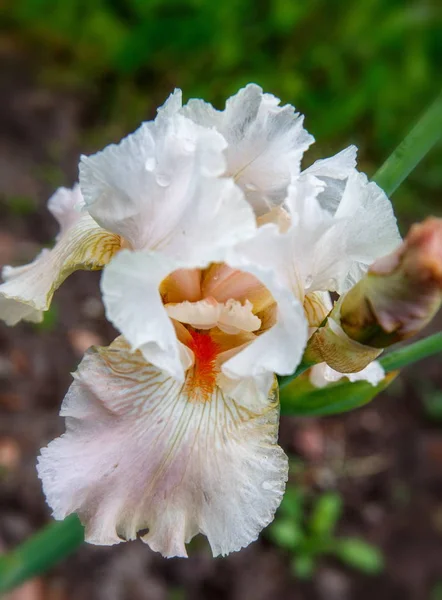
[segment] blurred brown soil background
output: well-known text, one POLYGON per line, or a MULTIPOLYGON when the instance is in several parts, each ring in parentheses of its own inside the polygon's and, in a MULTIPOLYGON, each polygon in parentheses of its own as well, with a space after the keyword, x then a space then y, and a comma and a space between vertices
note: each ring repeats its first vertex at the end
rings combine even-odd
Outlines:
MULTIPOLYGON (((404 373, 389 390, 366 407, 346 415, 320 419, 281 419, 281 445, 301 466, 291 483, 307 486, 313 495, 330 488, 341 492, 345 510, 338 526, 338 534, 360 536, 382 548, 387 563, 382 575, 366 576, 324 556, 310 582, 296 579, 290 571, 288 554, 264 535, 247 549, 226 558, 212 559, 203 538, 191 544, 189 560, 164 560, 139 541, 105 549, 83 545, 78 552, 48 573, 28 583, 8 596, 9 600, 331 600, 439 600, 442 596, 442 422, 428 408, 425 399, 440 390, 442 375, 440 357, 425 361, 404 373)), ((0 552, 12 548, 48 522, 49 514, 34 467, 39 449, 64 430, 58 411, 74 370, 87 346, 108 343, 115 333, 105 320, 98 290, 99 273, 74 273, 57 293, 49 321, 38 327, 24 324, 12 329, 0 326, 0 552)), ((39 82, 25 55, 7 52, 2 55, 0 100, 0 264, 20 264, 31 260, 42 246, 52 242, 57 226, 45 207, 47 199, 58 185, 70 185, 76 180, 79 152, 91 152, 101 147, 85 135, 99 112, 96 97, 78 92, 56 90, 39 82)), ((154 101, 146 104, 145 118, 154 116, 154 101)), ((101 138, 117 140, 120 132, 106 132, 101 138)))

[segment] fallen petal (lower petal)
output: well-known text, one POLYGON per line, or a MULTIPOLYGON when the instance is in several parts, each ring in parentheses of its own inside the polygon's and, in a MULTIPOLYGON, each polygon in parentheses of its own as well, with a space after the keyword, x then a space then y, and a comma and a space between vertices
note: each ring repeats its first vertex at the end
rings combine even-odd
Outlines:
POLYGON ((124 340, 120 337, 108 348, 98 348, 88 352, 64 401, 61 414, 66 417, 67 432, 43 449, 38 468, 47 498, 57 520, 76 512, 86 528, 86 540, 92 543, 109 545, 139 537, 153 549, 167 556, 187 556, 185 544, 200 532, 207 536, 214 555, 223 555, 248 545, 272 519, 282 497, 288 470, 287 458, 276 442, 279 415, 277 393, 274 387, 268 398, 253 402, 234 400, 216 387, 210 399, 200 401, 182 384, 145 361, 140 352, 132 353, 124 340))

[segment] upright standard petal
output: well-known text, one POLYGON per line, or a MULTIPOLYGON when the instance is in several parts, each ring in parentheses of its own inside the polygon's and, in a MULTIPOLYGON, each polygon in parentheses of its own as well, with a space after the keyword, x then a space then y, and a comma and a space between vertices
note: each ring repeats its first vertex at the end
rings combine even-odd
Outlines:
POLYGON ((253 238, 240 247, 247 247, 254 262, 263 268, 273 272, 281 287, 287 290, 302 304, 306 294, 318 291, 336 290, 339 280, 346 276, 349 268, 349 261, 345 252, 345 234, 347 223, 334 218, 318 204, 317 197, 324 185, 314 177, 310 176, 304 178, 302 182, 290 185, 288 196, 285 203, 290 215, 290 226, 281 232, 279 226, 272 223, 263 224, 253 238))
POLYGON ((208 130, 177 114, 169 116, 160 113, 155 123, 144 123, 140 128, 117 145, 111 145, 92 157, 82 157, 80 168, 80 182, 89 213, 104 227, 123 236, 131 248, 137 250, 150 249, 181 257, 185 251, 196 253, 213 248, 218 250, 220 235, 234 242, 255 226, 253 213, 241 193, 230 179, 218 179, 225 169, 224 149, 226 145, 224 138, 214 130, 208 130))
MULTIPOLYGON (((287 231, 286 236, 292 259, 305 291, 336 291, 341 294, 359 280, 376 257, 383 255, 396 247, 401 241, 391 203, 383 192, 376 184, 368 182, 366 176, 354 170, 346 171, 343 167, 342 172, 347 174, 337 195, 331 203, 324 202, 324 196, 329 185, 328 178, 305 174, 292 180, 285 203, 291 217, 292 225, 287 231)), ((334 186, 333 194, 339 189, 334 186)), ((287 262, 285 270, 290 268, 287 262)))
MULTIPOLYGON (((176 232, 172 227, 157 245, 153 244, 151 236, 149 244, 162 252, 143 251, 139 252, 123 251, 105 270, 102 280, 103 297, 108 317, 135 348, 141 350, 146 359, 173 376, 182 380, 184 376, 183 369, 173 327, 162 304, 159 288, 171 274, 182 281, 183 269, 190 270, 207 267, 211 262, 223 262, 228 248, 251 236, 257 228, 253 212, 243 197, 241 190, 229 178, 211 179, 200 174, 195 180, 189 198, 181 198, 185 205, 182 211, 180 223, 176 232)), ((168 219, 167 207, 158 203, 158 215, 163 211, 162 218, 168 227, 172 219, 168 219)), ((225 313, 227 320, 225 324, 229 328, 229 316, 225 313)), ((193 283, 190 288, 195 292, 193 283)), ((153 231, 152 236, 159 233, 153 231)))
POLYGON ((258 214, 262 214, 274 205, 282 202, 292 175, 299 174, 302 155, 315 139, 303 127, 303 118, 291 105, 279 106, 279 99, 270 94, 264 94, 261 88, 254 84, 249 84, 228 100, 224 111, 217 111, 210 104, 198 99, 191 99, 182 110, 183 114, 205 127, 214 128, 222 134, 228 143, 226 151, 227 161, 227 172, 243 190, 247 198, 258 214))
POLYGON ((286 256, 286 264, 282 265, 286 273, 296 272, 299 280, 302 293, 309 293, 317 291, 336 291, 339 287, 340 281, 346 277, 351 264, 351 260, 346 251, 346 240, 351 223, 333 217, 319 202, 318 198, 326 185, 313 176, 304 176, 299 180, 294 179, 289 187, 286 202, 292 221, 292 227, 280 238, 290 256, 286 256))
POLYGON ((317 198, 320 205, 334 215, 342 197, 346 184, 348 178, 352 173, 356 173, 356 164, 357 148, 354 146, 350 146, 333 156, 325 159, 318 160, 301 173, 300 181, 305 177, 314 176, 320 180, 324 185, 323 190, 319 193, 317 198))
POLYGON ((20 267, 4 267, 2 274, 5 281, 0 287, 0 317, 9 325, 14 325, 21 320, 38 322, 42 320, 44 311, 48 310, 54 293, 64 280, 74 271, 80 269, 94 270, 101 269, 120 248, 121 244, 120 237, 105 231, 86 213, 82 213, 76 208, 81 206, 81 195, 77 186, 72 190, 62 188, 53 195, 49 202, 49 208, 59 222, 61 228, 53 250, 44 249, 31 264, 20 267))
POLYGON ((335 219, 345 219, 348 223, 348 228, 346 232, 346 253, 352 261, 352 265, 347 277, 338 291, 342 293, 354 285, 365 273, 370 265, 375 259, 388 254, 397 248, 401 242, 401 238, 391 202, 381 188, 375 182, 369 182, 365 174, 355 172, 349 176, 343 195, 335 214, 335 219))
POLYGON ((42 450, 38 468, 46 496, 56 519, 62 519, 75 511, 86 528, 86 540, 96 544, 109 545, 139 537, 153 549, 167 557, 187 555, 185 546, 198 532, 206 535, 214 555, 224 555, 248 545, 272 519, 282 497, 288 472, 287 458, 277 444, 278 404, 276 386, 268 398, 250 403, 233 399, 215 387, 209 397, 196 395, 190 369, 184 386, 144 361, 140 353, 132 354, 121 337, 110 347, 90 350, 81 364, 63 404, 61 414, 66 417, 67 432, 42 450))

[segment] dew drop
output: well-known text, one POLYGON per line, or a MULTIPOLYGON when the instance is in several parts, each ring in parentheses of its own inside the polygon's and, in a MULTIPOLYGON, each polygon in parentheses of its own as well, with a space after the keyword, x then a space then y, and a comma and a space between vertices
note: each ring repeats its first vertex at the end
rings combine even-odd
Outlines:
POLYGON ((170 186, 170 178, 168 175, 162 174, 157 174, 156 177, 156 181, 158 185, 162 187, 167 187, 169 184, 170 186))
POLYGON ((249 191, 257 191, 258 188, 254 184, 248 183, 246 184, 245 185, 245 189, 249 191))
POLYGON ((312 275, 308 275, 305 280, 305 287, 308 288, 310 287, 313 281, 313 279, 312 275))

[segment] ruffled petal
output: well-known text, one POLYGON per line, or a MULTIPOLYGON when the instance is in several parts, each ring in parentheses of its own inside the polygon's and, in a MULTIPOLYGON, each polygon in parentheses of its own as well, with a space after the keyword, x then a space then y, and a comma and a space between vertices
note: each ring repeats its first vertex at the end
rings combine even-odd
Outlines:
POLYGON ((317 199, 323 209, 328 210, 333 216, 342 198, 346 182, 351 173, 356 173, 356 165, 357 147, 351 146, 329 158, 319 160, 302 172, 301 179, 307 176, 314 176, 320 180, 325 185, 323 190, 318 194, 317 199))
POLYGON ((227 141, 227 174, 233 177, 237 184, 241 186, 247 198, 259 215, 265 212, 273 205, 283 201, 291 176, 299 174, 302 155, 315 139, 303 128, 303 118, 291 105, 279 106, 280 100, 270 94, 264 94, 259 86, 251 83, 228 100, 224 112, 217 111, 209 104, 197 99, 190 100, 182 110, 183 114, 205 127, 214 128, 222 134, 227 141))
POLYGON ((71 194, 65 189, 53 196, 50 208, 59 220, 61 227, 57 242, 52 250, 43 250, 32 263, 21 267, 4 267, 2 275, 5 281, 0 287, 0 317, 9 325, 13 325, 22 320, 38 322, 42 320, 42 311, 48 310, 55 291, 72 272, 79 269, 96 270, 102 268, 121 247, 120 237, 105 231, 87 214, 75 213, 69 201, 78 197, 78 190, 71 194), (65 201, 64 209, 58 202, 65 201))
POLYGON ((346 233, 346 252, 352 262, 348 275, 338 290, 341 294, 354 285, 365 273, 370 265, 375 259, 390 253, 401 243, 401 237, 398 230, 397 223, 390 200, 379 186, 373 182, 368 182, 367 176, 362 173, 354 173, 349 176, 340 204, 335 213, 335 219, 345 220, 349 223, 346 233))
POLYGON ((375 386, 382 381, 386 373, 378 361, 373 361, 361 371, 353 373, 341 373, 333 369, 325 363, 318 364, 311 368, 310 373, 310 382, 316 387, 322 388, 331 383, 337 382, 344 377, 348 378, 350 382, 363 381, 368 381, 371 385, 375 386))
POLYGON ((256 225, 253 213, 240 191, 231 180, 218 178, 225 170, 224 150, 226 143, 223 137, 214 130, 204 129, 182 115, 161 112, 154 123, 144 123, 136 132, 122 140, 119 145, 111 145, 91 157, 82 157, 80 165, 80 181, 88 211, 102 226, 123 236, 134 250, 147 249, 161 251, 177 258, 211 252, 215 257, 220 244, 230 243, 249 235, 256 225))
POLYGON ((166 304, 165 307, 169 317, 192 326, 199 329, 209 329, 217 327, 223 332, 234 335, 242 331, 251 332, 255 331, 260 328, 261 322, 259 318, 253 314, 253 306, 248 300, 243 304, 235 300, 230 299, 225 304, 219 303, 212 297, 195 302, 190 302, 186 301, 178 304, 166 304))
POLYGON ((57 240, 82 217, 81 212, 84 205, 84 201, 79 184, 75 184, 72 189, 61 187, 52 195, 48 201, 47 206, 49 210, 59 223, 60 230, 57 236, 57 240))
POLYGON ((326 179, 307 174, 292 180, 285 203, 291 217, 292 225, 286 232, 285 242, 283 236, 277 243, 281 249, 278 263, 286 274, 291 273, 292 287, 295 274, 299 282, 299 292, 334 291, 342 293, 357 282, 376 258, 392 251, 401 241, 390 201, 376 184, 368 182, 366 176, 355 171, 349 171, 351 160, 347 171, 342 167, 343 186, 335 208, 323 205, 321 197, 328 186, 326 179))
POLYGON ((307 338, 307 324, 302 305, 275 268, 274 253, 281 249, 271 243, 280 235, 276 226, 266 225, 261 227, 253 238, 239 245, 229 253, 226 262, 229 266, 252 275, 261 282, 270 293, 277 304, 275 324, 259 336, 249 345, 225 362, 222 368, 224 374, 233 379, 261 376, 269 372, 284 375, 292 373, 300 362, 307 338))
POLYGON ((165 308, 169 317, 183 323, 189 324, 193 327, 200 329, 207 330, 216 326, 220 317, 223 305, 211 298, 193 302, 186 301, 176 304, 166 304, 165 308))
POLYGON ((286 204, 290 213, 293 225, 287 232, 284 243, 285 251, 291 255, 287 259, 286 272, 296 272, 299 280, 300 293, 319 291, 336 291, 347 274, 351 265, 351 258, 347 254, 346 241, 351 223, 344 219, 335 218, 319 204, 318 197, 325 185, 313 176, 305 176, 300 180, 294 180, 289 187, 286 204))
POLYGON ((217 325, 224 332, 230 334, 235 334, 242 331, 249 332, 253 332, 259 329, 261 325, 261 321, 257 316, 253 314, 253 306, 251 302, 247 300, 243 304, 230 298, 223 306, 217 325))
POLYGON ((177 382, 144 361, 140 353, 132 354, 120 337, 110 348, 99 348, 88 352, 63 403, 61 414, 66 417, 67 432, 42 450, 38 468, 46 496, 56 519, 62 519, 75 511, 85 526, 85 538, 90 543, 109 545, 139 537, 153 549, 167 557, 187 555, 185 544, 201 531, 207 537, 214 555, 224 555, 248 545, 272 519, 282 497, 288 472, 287 458, 277 443, 278 411, 277 388, 273 387, 268 398, 256 398, 253 402, 234 400, 217 387, 206 401, 200 401, 191 388, 177 382))
POLYGON ((302 172, 303 175, 313 175, 319 178, 325 177, 342 180, 347 178, 356 168, 357 147, 352 145, 333 156, 318 160, 302 172))

